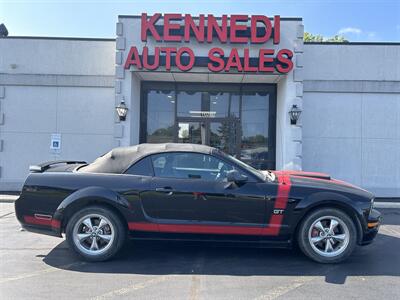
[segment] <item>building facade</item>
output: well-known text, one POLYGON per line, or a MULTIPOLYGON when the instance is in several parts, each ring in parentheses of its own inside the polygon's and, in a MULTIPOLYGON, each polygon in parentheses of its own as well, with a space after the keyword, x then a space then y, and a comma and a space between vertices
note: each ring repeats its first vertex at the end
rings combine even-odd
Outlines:
POLYGON ((156 15, 119 16, 116 26, 116 39, 8 37, 0 39, 0 190, 19 190, 31 164, 54 159, 79 159, 90 161, 114 147, 149 142, 186 142, 207 144, 221 149, 260 169, 289 169, 324 172, 375 192, 379 197, 400 197, 400 43, 353 43, 335 44, 303 42, 304 27, 301 18, 250 16, 222 16, 156 15), (123 102, 128 108, 126 119, 121 121, 114 108, 123 102), (292 121, 289 113, 295 106, 302 111, 298 122, 292 121))

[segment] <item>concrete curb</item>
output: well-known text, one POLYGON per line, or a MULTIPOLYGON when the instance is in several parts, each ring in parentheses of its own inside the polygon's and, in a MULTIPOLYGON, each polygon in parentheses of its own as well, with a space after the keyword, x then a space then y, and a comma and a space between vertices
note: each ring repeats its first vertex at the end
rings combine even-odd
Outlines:
POLYGON ((397 202, 375 202, 374 204, 374 208, 400 208, 400 204, 399 202, 395 203, 397 202))
POLYGON ((0 203, 12 203, 19 198, 19 195, 0 195, 0 203))

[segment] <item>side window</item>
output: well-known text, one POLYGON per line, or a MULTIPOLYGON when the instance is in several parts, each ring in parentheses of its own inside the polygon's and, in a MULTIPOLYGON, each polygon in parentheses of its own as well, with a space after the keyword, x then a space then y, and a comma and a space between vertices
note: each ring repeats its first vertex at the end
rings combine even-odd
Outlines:
POLYGON ((136 175, 147 176, 153 176, 153 171, 151 163, 151 159, 149 157, 145 157, 131 166, 125 173, 126 174, 136 175))
POLYGON ((152 157, 152 161, 154 172, 156 177, 164 177, 188 179, 199 179, 215 181, 226 181, 226 176, 227 172, 234 169, 232 165, 210 155, 195 153, 182 152, 180 153, 166 153, 154 155, 152 157))

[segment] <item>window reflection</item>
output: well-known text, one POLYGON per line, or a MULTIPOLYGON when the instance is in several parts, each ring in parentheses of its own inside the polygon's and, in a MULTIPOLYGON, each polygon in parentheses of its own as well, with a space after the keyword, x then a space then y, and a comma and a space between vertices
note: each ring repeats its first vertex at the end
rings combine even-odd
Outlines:
POLYGON ((179 130, 178 131, 178 142, 181 143, 204 144, 205 144, 205 128, 204 123, 200 122, 179 122, 178 125, 179 130))
POLYGON ((177 116, 183 117, 198 116, 200 115, 193 112, 198 112, 202 111, 202 104, 203 100, 202 99, 206 97, 202 94, 206 94, 207 93, 197 92, 190 92, 180 91, 177 95, 177 116))
POLYGON ((173 142, 174 138, 174 133, 175 129, 174 126, 175 120, 174 116, 175 104, 175 91, 156 91, 152 90, 147 93, 147 139, 146 139, 148 143, 156 143, 173 142))
MULTIPOLYGON (((242 95, 242 139, 240 155, 241 160, 246 161, 253 161, 253 164, 258 161, 268 159, 268 132, 269 126, 268 122, 269 118, 269 94, 264 94, 253 92, 247 92, 242 95)), ((256 167, 263 167, 260 165, 256 165, 256 167)))
POLYGON ((229 117, 227 116, 239 117, 239 107, 240 95, 236 93, 221 92, 219 93, 210 93, 209 98, 210 96, 210 111, 215 111, 215 117, 229 117))
POLYGON ((177 95, 177 117, 203 117, 206 115, 209 117, 226 117, 230 116, 239 117, 239 110, 240 96, 238 93, 224 92, 215 92, 181 91, 177 95))

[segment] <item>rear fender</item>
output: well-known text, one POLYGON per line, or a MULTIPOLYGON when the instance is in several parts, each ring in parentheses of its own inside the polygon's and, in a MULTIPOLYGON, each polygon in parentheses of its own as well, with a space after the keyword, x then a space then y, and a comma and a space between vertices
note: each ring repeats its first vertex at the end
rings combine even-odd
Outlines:
POLYGON ((118 210, 121 214, 124 209, 130 209, 130 204, 126 199, 116 192, 106 188, 97 186, 91 186, 78 190, 71 194, 62 201, 56 210, 54 214, 53 219, 59 221, 61 225, 60 228, 60 233, 61 233, 66 224, 67 219, 71 214, 77 210, 86 206, 94 203, 99 204, 103 204, 111 206, 118 210))

